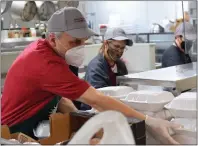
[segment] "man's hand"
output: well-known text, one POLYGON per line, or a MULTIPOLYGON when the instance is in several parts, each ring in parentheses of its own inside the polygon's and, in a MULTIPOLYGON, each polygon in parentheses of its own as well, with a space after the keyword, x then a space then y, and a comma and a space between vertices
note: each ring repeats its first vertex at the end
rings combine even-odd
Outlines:
POLYGON ((178 142, 174 140, 171 136, 171 131, 173 135, 172 129, 174 129, 182 127, 182 125, 173 123, 170 122, 165 120, 154 118, 147 116, 145 121, 148 126, 149 126, 148 129, 151 129, 149 130, 155 132, 155 134, 150 133, 153 135, 157 135, 156 139, 159 139, 162 144, 179 144, 178 142))

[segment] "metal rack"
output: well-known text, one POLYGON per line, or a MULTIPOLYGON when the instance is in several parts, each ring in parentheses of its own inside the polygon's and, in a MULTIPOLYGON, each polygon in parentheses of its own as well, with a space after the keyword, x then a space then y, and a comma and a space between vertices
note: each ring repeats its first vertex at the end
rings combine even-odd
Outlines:
POLYGON ((23 38, 7 38, 1 41, 1 47, 4 48, 8 48, 8 49, 17 47, 21 46, 19 47, 25 46, 38 39, 40 38, 38 37, 27 37, 23 38))

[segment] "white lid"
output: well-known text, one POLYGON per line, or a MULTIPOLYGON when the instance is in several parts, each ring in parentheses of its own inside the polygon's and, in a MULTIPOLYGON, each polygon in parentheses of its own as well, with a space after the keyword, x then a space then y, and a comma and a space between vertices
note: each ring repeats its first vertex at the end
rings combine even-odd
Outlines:
POLYGON ((196 93, 190 92, 186 93, 183 93, 177 97, 172 100, 169 104, 165 105, 166 108, 169 109, 187 110, 189 111, 190 110, 196 111, 196 99, 197 101, 196 93))
POLYGON ((117 97, 121 97, 126 98, 126 96, 130 93, 134 91, 135 90, 131 87, 125 86, 108 86, 110 87, 106 87, 97 89, 99 91, 108 96, 117 97))
POLYGON ((142 103, 160 103, 169 102, 173 100, 174 98, 173 94, 167 91, 149 91, 143 90, 141 91, 136 91, 129 94, 126 99, 127 101, 142 103))

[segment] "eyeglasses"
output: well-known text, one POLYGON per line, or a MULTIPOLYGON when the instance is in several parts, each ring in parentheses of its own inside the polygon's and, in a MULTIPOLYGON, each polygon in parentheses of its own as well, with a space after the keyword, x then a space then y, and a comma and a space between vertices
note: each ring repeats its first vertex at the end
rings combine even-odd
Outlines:
POLYGON ((127 47, 125 46, 126 47, 121 47, 118 45, 112 43, 114 42, 108 42, 108 44, 110 47, 110 48, 120 52, 124 52, 127 51, 127 47))

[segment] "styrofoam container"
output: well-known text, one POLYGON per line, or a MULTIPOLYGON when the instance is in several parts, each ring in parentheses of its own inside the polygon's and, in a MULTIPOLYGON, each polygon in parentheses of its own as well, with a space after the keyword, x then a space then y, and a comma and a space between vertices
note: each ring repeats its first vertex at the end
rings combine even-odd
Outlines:
POLYGON ((183 125, 185 127, 177 129, 174 130, 176 134, 183 135, 191 137, 196 137, 196 119, 192 119, 180 118, 175 118, 170 121, 176 123, 183 125))
POLYGON ((165 105, 165 108, 169 110, 174 117, 183 118, 196 118, 196 99, 197 101, 196 93, 192 92, 187 92, 189 93, 184 93, 180 95, 171 101, 169 104, 165 105))
POLYGON ((106 87, 97 89, 99 91, 108 96, 114 97, 118 99, 122 99, 126 98, 128 94, 134 91, 135 91, 132 87, 124 86, 108 86, 110 87, 106 87))
POLYGON ((124 99, 122 99, 123 102, 137 110, 143 111, 154 112, 160 111, 164 108, 164 104, 165 105, 174 99, 174 97, 172 93, 165 91, 151 91, 141 90, 143 91, 138 91, 132 92, 124 99))

